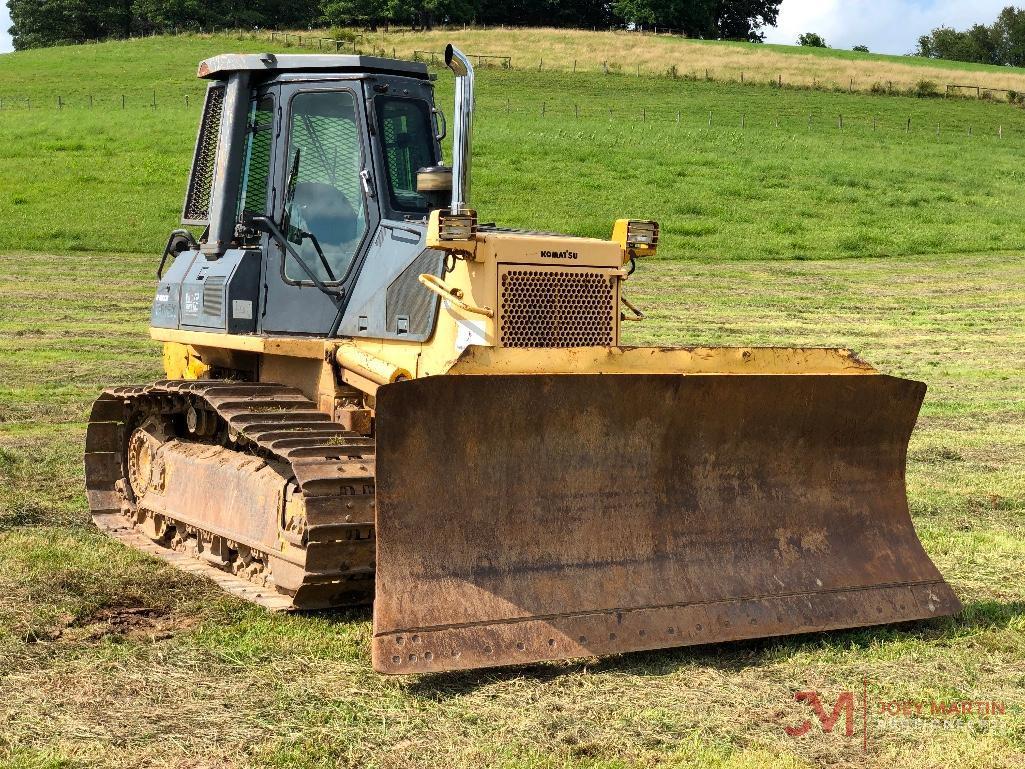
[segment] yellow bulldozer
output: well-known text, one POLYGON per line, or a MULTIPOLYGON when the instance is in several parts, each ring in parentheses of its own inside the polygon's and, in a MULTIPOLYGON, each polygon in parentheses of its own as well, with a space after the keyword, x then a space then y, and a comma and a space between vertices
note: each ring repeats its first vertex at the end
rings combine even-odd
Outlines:
POLYGON ((444 58, 456 77, 451 166, 441 164, 446 121, 433 102, 434 79, 423 64, 355 55, 221 55, 201 63, 198 76, 209 80, 182 217, 185 228, 171 234, 158 270, 150 336, 163 344, 165 381, 105 389, 93 406, 85 447, 87 493, 96 525, 124 542, 213 579, 226 590, 272 609, 306 610, 373 604, 372 665, 384 674, 446 671, 893 623, 956 613, 959 601, 921 547, 909 515, 905 485, 906 452, 926 385, 883 375, 845 349, 621 347, 621 325, 642 315, 622 293, 635 267, 658 248, 659 226, 650 220, 618 220, 608 241, 482 224, 469 201, 474 72, 468 58, 450 45, 444 58))

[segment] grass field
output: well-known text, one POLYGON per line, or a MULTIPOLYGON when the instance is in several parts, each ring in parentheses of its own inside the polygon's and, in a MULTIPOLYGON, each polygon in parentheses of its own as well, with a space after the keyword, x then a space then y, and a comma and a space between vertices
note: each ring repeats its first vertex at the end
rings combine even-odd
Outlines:
POLYGON ((941 91, 949 83, 1021 91, 1025 85, 1025 70, 904 56, 883 55, 842 50, 731 42, 688 40, 677 36, 629 33, 622 31, 597 32, 573 30, 505 28, 503 29, 436 30, 431 32, 381 32, 367 35, 357 43, 377 50, 409 56, 415 51, 443 51, 446 43, 454 42, 470 52, 512 57, 513 67, 600 70, 607 66, 633 75, 638 69, 645 74, 664 75, 674 66, 680 75, 711 76, 718 80, 776 81, 781 75, 785 84, 846 89, 869 91, 874 84, 900 89, 914 88, 922 79, 935 82, 941 91))
MULTIPOLYGON (((1001 104, 845 94, 627 76, 487 70, 480 77, 475 143, 474 186, 482 215, 510 224, 605 236, 618 215, 660 218, 670 253, 701 258, 836 258, 1025 248, 1018 197, 1025 146, 1025 112, 1001 104)), ((20 89, 37 107, 0 110, 0 222, 0 250, 154 252, 178 217, 195 135, 202 84, 193 77, 197 60, 230 47, 264 48, 266 41, 184 38, 33 51, 14 55, 0 73, 0 94, 20 89), (82 76, 67 80, 64 61, 82 76), (128 93, 127 109, 121 109, 120 93, 128 93), (155 89, 158 108, 149 107, 155 89), (55 107, 58 93, 67 106, 55 107)), ((450 107, 452 78, 442 72, 438 82, 439 104, 450 107)))
MULTIPOLYGON (((483 215, 501 222, 604 235, 616 215, 658 216, 666 228, 665 249, 630 282, 630 296, 650 314, 628 339, 631 343, 849 345, 886 372, 927 381, 931 386, 909 457, 909 495, 917 531, 966 606, 963 616, 929 623, 445 676, 389 679, 370 672, 368 614, 277 617, 238 603, 203 583, 107 541, 89 527, 79 461, 88 405, 102 385, 159 377, 159 350, 145 337, 156 252, 176 221, 197 118, 196 107, 83 107, 88 94, 159 91, 161 98, 201 92, 189 79, 196 59, 227 46, 226 41, 189 38, 34 52, 1 60, 0 92, 19 86, 39 99, 63 90, 72 106, 0 110, 0 539, 0 765, 15 767, 435 767, 828 766, 1020 767, 1025 764, 1025 361, 1025 231, 1020 222, 1022 115, 1008 106, 838 94, 640 77, 487 71, 481 78, 474 191, 483 215), (794 701, 794 692, 816 688, 828 703, 865 686, 870 705, 867 753, 860 734, 784 734, 811 712, 794 701), (987 719, 928 716, 931 701, 1000 701, 1007 712, 987 719), (926 702, 925 716, 888 716, 877 705, 894 701, 926 702), (61 62, 80 75, 68 82, 61 62)), ((443 74, 438 87, 447 109, 451 89, 443 74)))

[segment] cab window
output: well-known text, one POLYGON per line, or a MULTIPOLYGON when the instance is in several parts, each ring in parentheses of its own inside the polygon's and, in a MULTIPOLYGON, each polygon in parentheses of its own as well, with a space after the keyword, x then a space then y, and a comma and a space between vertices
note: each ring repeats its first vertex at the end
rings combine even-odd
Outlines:
POLYGON ((431 116, 427 103, 418 99, 379 96, 374 99, 379 123, 386 170, 390 203, 393 210, 406 213, 425 214, 429 209, 427 200, 416 191, 417 172, 419 168, 435 165, 435 142, 431 116))
POLYGON ((274 100, 269 94, 251 102, 244 165, 240 185, 237 214, 241 220, 245 215, 259 216, 267 213, 272 142, 274 134, 274 100))
MULTIPOLYGON (((367 213, 360 180, 362 164, 354 95, 349 91, 301 93, 292 98, 289 123, 290 136, 285 197, 285 234, 307 266, 323 283, 337 283, 345 279, 367 227, 367 213)), ((299 282, 310 280, 305 270, 291 257, 285 259, 285 278, 299 282)))

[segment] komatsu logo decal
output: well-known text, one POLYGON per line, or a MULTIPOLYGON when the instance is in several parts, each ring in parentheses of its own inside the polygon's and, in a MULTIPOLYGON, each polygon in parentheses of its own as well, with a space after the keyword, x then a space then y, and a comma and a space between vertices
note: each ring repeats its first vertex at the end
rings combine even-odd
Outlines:
POLYGON ((569 259, 574 260, 579 258, 578 252, 566 250, 564 251, 560 251, 542 250, 540 254, 541 258, 560 259, 569 259))

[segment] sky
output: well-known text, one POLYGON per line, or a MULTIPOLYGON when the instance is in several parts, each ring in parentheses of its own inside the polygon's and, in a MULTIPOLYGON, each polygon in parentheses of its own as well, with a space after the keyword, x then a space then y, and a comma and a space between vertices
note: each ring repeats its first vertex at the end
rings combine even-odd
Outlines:
POLYGON ((777 27, 765 29, 767 42, 795 45, 799 35, 805 32, 815 32, 823 36, 830 47, 849 49, 856 45, 867 45, 873 52, 900 55, 912 52, 917 46, 917 39, 940 25, 963 30, 975 23, 992 23, 1004 6, 1015 4, 1009 0, 782 0, 777 27))
POLYGON ((11 25, 9 11, 5 0, 0 0, 0 54, 12 50, 12 46, 10 37, 8 30, 11 25))
MULTIPOLYGON (((795 44, 798 36, 805 32, 815 32, 823 36, 831 47, 850 48, 856 45, 866 45, 874 52, 902 55, 914 50, 918 37, 941 25, 962 29, 976 23, 991 23, 1009 0, 783 0, 777 27, 766 29, 766 42, 795 44)), ((11 50, 9 11, 5 1, 0 0, 0 53, 11 50)))

